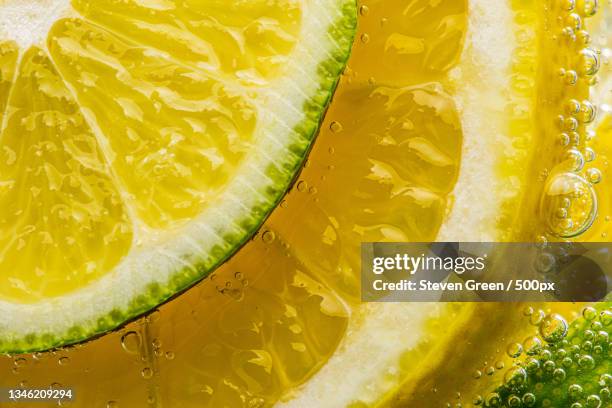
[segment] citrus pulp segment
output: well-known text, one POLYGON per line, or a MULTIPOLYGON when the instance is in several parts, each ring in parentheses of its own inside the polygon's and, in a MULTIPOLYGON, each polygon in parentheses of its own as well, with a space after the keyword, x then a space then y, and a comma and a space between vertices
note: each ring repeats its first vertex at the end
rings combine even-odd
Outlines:
MULTIPOLYGON (((1 198, 2 212, 13 214, 1 224, 2 276, 8 283, 0 296, 0 311, 5 318, 0 325, 0 351, 13 352, 44 349, 80 341, 113 328, 150 309, 196 282, 225 260, 250 237, 281 198, 302 163, 349 54, 355 27, 356 5, 351 1, 323 1, 245 2, 72 2, 72 9, 60 15, 43 40, 21 41, 17 66, 16 45, 2 37, 3 126, 0 147, 3 157, 1 198), (9 269, 4 265, 16 262, 19 268, 9 269)), ((15 7, 14 1, 0 7, 15 7)))

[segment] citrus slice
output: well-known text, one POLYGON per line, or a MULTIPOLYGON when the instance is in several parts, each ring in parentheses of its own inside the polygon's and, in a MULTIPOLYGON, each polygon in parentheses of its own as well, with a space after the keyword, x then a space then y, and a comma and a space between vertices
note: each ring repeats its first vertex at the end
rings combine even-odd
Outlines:
MULTIPOLYGON (((595 125, 582 122, 570 95, 579 95, 580 112, 593 89, 600 89, 591 75, 569 73, 586 46, 571 35, 562 40, 564 25, 575 24, 567 33, 584 39, 587 28, 594 40, 603 6, 593 17, 593 1, 508 1, 364 0, 359 8, 360 26, 350 61, 301 177, 255 238, 203 282, 149 316, 84 346, 43 354, 0 357, 1 369, 13 372, 14 385, 82 384, 76 406, 156 406, 258 408, 276 405, 285 407, 468 406, 485 387, 475 377, 499 381, 503 363, 507 369, 513 363, 504 357, 507 340, 533 335, 535 328, 521 319, 521 304, 426 304, 359 303, 359 243, 363 241, 496 240, 567 239, 547 215, 557 214, 555 195, 543 194, 553 167, 566 171, 564 154, 570 145, 585 154, 587 147, 597 151, 598 157, 575 175, 583 180, 592 166, 602 169, 602 181, 591 185, 598 194, 598 217, 579 238, 598 239, 610 233, 608 192, 611 184, 605 164, 612 150, 603 147, 610 141, 587 138, 591 130, 610 132, 610 121, 600 114, 595 125), (557 127, 559 113, 579 121, 578 138, 557 127)), ((568 304, 534 305, 527 318, 537 324, 545 309, 570 316, 578 307, 568 304)), ((180 52, 181 44, 159 43, 166 52, 180 52)), ((94 14, 102 21, 114 21, 107 11, 94 14)), ((573 215, 588 214, 589 199, 573 215)), ((185 52, 185 58, 195 64, 201 58, 185 52)), ((162 10, 166 2, 146 2, 162 10)), ((120 7, 126 16, 137 12, 120 7)), ((147 45, 147 35, 138 39, 147 45)))
POLYGON ((304 158, 348 56, 354 32, 356 10, 353 1, 205 1, 76 1, 9 0, 0 4, 0 41, 2 130, 0 146, 0 311, 4 317, 0 325, 0 351, 11 352, 46 349, 79 341, 115 327, 156 306, 201 279, 238 249, 256 230, 284 194, 304 158))

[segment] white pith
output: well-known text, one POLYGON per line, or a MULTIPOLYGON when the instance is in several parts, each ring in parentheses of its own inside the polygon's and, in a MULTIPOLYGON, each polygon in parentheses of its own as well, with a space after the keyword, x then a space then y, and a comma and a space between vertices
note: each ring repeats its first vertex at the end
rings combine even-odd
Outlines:
POLYGON ((0 0, 0 38, 5 39, 11 39, 15 41, 20 49, 27 49, 32 45, 44 43, 48 32, 54 22, 61 18, 71 14, 70 0, 0 0))
POLYGON ((290 79, 291 86, 272 85, 258 96, 259 119, 253 149, 225 190, 203 213, 180 230, 151 237, 140 245, 135 245, 130 252, 115 269, 91 284, 67 295, 30 304, 16 304, 0 300, 0 332, 7 338, 19 339, 33 332, 61 334, 72 327, 93 324, 100 316, 104 316, 116 309, 126 310, 136 294, 140 293, 152 282, 166 287, 173 276, 186 268, 192 268, 201 260, 202 254, 209 254, 214 247, 224 241, 218 232, 227 232, 228 226, 234 225, 233 221, 242 219, 247 211, 268 200, 259 193, 276 182, 263 173, 267 167, 275 163, 274 157, 281 157, 295 139, 292 129, 304 119, 303 106, 308 97, 314 95, 319 87, 317 70, 320 62, 328 58, 330 50, 335 48, 335 44, 328 34, 330 26, 341 17, 340 2, 336 0, 303 1, 301 35, 291 56, 286 72, 296 74, 290 79))
POLYGON ((512 31, 514 14, 508 1, 498 1, 494 4, 489 0, 469 0, 468 5, 469 12, 467 37, 460 63, 448 74, 456 89, 453 95, 461 120, 463 132, 463 144, 460 175, 453 192, 454 201, 450 214, 443 224, 438 236, 438 241, 471 241, 494 242, 499 239, 497 224, 503 203, 519 193, 520 185, 517 180, 499 179, 499 163, 507 156, 512 154, 512 138, 504 132, 504 125, 507 121, 508 96, 512 94, 511 85, 511 65, 514 48, 512 31))
POLYGON ((404 378, 405 371, 400 368, 402 354, 417 347, 423 339, 424 326, 430 320, 439 317, 449 309, 444 303, 371 303, 361 305, 353 314, 343 342, 333 355, 315 376, 306 383, 304 387, 294 394, 286 397, 290 400, 277 403, 278 408, 345 407, 355 403, 373 406, 387 393, 395 389, 404 378))

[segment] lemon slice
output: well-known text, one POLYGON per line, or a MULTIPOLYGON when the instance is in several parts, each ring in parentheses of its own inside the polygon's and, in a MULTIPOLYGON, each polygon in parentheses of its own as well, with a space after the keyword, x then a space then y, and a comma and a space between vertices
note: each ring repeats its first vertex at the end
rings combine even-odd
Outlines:
POLYGON ((73 343, 112 329, 157 305, 201 279, 238 249, 256 230, 287 189, 308 150, 349 53, 357 16, 353 1, 184 1, 152 0, 122 1, 8 0, 0 4, 0 103, 2 123, 0 146, 0 313, 5 317, 0 324, 0 351, 13 352, 43 349, 73 343))

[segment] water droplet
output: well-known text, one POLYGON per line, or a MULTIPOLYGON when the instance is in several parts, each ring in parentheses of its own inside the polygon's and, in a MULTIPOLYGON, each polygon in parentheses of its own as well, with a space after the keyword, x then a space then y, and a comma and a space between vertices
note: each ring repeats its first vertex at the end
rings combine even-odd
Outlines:
POLYGON ((106 405, 106 408, 118 408, 119 406, 118 402, 114 401, 108 401, 106 405))
POLYGON ((370 40, 370 38, 368 34, 367 33, 363 33, 360 37, 361 42, 365 44, 367 44, 370 40))
POLYGON ((62 366, 65 366, 69 364, 70 362, 70 361, 69 357, 65 356, 64 357, 60 357, 58 360, 58 364, 62 366))
POLYGON ((171 351, 167 351, 165 354, 166 359, 169 360, 174 360, 175 358, 175 353, 171 351))
POLYGON ((306 182, 302 180, 297 183, 297 190, 300 192, 305 192, 308 186, 306 182))
POLYGON ((476 379, 480 379, 482 376, 482 372, 480 370, 476 370, 472 375, 473 378, 476 379))
POLYGON ((360 5, 359 11, 361 16, 367 16, 369 12, 369 10, 368 6, 364 5, 362 5, 361 7, 360 5))
POLYGON ((129 353, 136 354, 139 352, 141 344, 141 338, 138 333, 133 331, 129 331, 121 337, 121 343, 122 347, 125 351, 129 353))
POLYGON ((545 317, 540 324, 539 328, 539 332, 542 337, 546 342, 551 343, 556 343, 563 339, 566 335, 568 330, 568 324, 562 316, 558 314, 553 314, 545 317))

